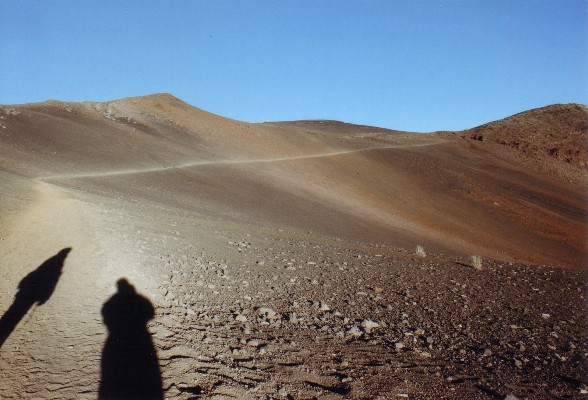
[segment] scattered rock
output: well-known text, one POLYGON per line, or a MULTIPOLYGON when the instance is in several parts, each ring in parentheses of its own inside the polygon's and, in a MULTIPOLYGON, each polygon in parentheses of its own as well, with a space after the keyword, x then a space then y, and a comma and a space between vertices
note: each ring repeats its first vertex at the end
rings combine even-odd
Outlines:
POLYGON ((366 333, 369 334, 370 334, 372 330, 380 327, 380 324, 368 319, 367 319, 363 321, 361 325, 366 333))
POLYGON ((244 323, 247 322, 247 317, 244 315, 240 314, 236 316, 235 319, 238 322, 244 323))

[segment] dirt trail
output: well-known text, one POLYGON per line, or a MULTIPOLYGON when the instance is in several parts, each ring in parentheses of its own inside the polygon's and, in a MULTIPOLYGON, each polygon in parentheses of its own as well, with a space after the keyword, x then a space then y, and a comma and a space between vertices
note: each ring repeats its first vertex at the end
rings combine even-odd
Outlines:
POLYGON ((104 177, 159 172, 178 169, 194 167, 214 165, 221 165, 259 163, 267 163, 308 159, 329 157, 364 152, 374 150, 381 150, 401 148, 409 148, 429 146, 444 143, 441 141, 433 141, 431 142, 405 145, 377 146, 359 149, 340 151, 306 155, 260 159, 213 160, 205 160, 190 162, 172 166, 136 169, 127 169, 87 174, 77 174, 57 175, 38 178, 41 181, 47 181, 63 179, 88 178, 97 177, 104 177))
POLYGON ((0 398, 19 398, 31 396, 45 398, 83 398, 86 389, 89 397, 93 397, 99 380, 101 348, 106 335, 100 312, 102 305, 113 290, 114 283, 122 271, 114 273, 115 266, 93 226, 95 207, 71 197, 52 185, 39 183, 35 187, 38 196, 32 205, 9 221, 6 227, 9 234, 0 244, 4 264, 0 281, 0 309, 3 314, 13 303, 21 280, 62 249, 71 247, 54 291, 45 304, 33 306, 11 333, 0 349, 0 368, 5 380, 13 383, 9 386, 0 386, 0 398))

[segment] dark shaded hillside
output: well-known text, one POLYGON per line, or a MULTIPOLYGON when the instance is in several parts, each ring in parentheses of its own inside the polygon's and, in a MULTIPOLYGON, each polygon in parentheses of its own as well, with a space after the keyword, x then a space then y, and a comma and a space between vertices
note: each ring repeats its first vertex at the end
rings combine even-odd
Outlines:
POLYGON ((522 112, 501 120, 492 122, 470 129, 455 133, 466 139, 479 142, 489 149, 512 158, 518 154, 522 162, 534 168, 542 171, 553 172, 557 175, 566 177, 582 175, 586 173, 588 164, 588 108, 580 104, 557 104, 522 112))

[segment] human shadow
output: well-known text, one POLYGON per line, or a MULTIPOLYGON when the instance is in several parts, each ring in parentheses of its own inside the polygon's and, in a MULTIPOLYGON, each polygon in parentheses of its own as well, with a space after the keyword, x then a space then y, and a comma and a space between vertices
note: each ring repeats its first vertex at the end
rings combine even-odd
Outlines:
POLYGON ((162 382, 157 356, 150 334, 147 329, 147 324, 154 316, 154 308, 150 301, 137 293, 134 287, 125 279, 120 279, 117 283, 117 292, 103 305, 102 312, 103 319, 108 331, 108 336, 103 349, 101 365, 101 380, 99 388, 99 399, 163 399, 162 382))
POLYGON ((18 291, 12 304, 0 320, 0 348, 22 319, 35 304, 42 305, 48 301, 55 289, 58 281, 61 275, 65 259, 72 248, 65 248, 47 260, 36 269, 23 278, 19 284, 18 291))

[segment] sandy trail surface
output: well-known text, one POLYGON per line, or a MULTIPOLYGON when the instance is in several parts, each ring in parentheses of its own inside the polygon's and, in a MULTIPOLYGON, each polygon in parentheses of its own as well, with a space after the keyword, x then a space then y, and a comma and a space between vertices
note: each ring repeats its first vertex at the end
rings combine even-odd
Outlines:
POLYGON ((149 277, 135 267, 136 260, 124 250, 113 247, 113 242, 104 240, 105 231, 97 225, 101 213, 98 207, 76 199, 66 192, 50 184, 34 182, 30 204, 3 224, 4 235, 1 244, 3 256, 1 287, 1 308, 7 310, 15 300, 19 282, 62 249, 70 248, 54 291, 45 305, 33 305, 0 348, 0 367, 5 381, 12 382, 1 395, 6 398, 33 397, 52 398, 83 398, 86 391, 89 398, 94 398, 100 372, 100 355, 106 332, 100 312, 102 305, 114 291, 116 280, 124 276, 132 279, 138 290, 149 291, 154 286, 149 287, 149 277))
POLYGON ((0 363, 4 381, 10 381, 12 385, 3 388, 2 396, 8 398, 35 396, 46 398, 76 398, 79 394, 79 386, 90 386, 95 383, 99 367, 100 338, 104 335, 99 311, 106 292, 104 284, 108 275, 108 262, 106 254, 98 242, 88 206, 50 185, 38 183, 34 187, 33 201, 21 213, 13 216, 4 227, 8 233, 2 242, 3 261, 2 278, 2 308, 6 310, 14 299, 19 282, 46 260, 65 248, 71 247, 72 251, 66 258, 62 273, 53 294, 47 303, 33 307, 17 326, 0 350, 0 363))

